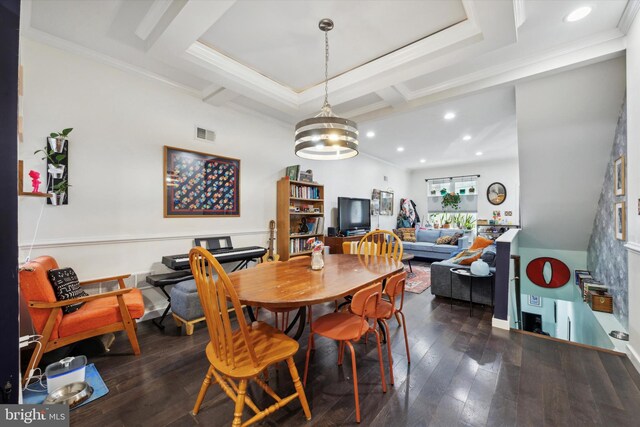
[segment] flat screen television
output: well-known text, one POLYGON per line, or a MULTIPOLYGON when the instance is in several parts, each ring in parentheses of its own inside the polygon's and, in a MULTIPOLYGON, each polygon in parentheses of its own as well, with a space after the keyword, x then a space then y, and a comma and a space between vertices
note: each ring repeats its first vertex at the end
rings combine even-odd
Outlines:
POLYGON ((371 227, 370 199, 366 199, 339 197, 338 200, 338 227, 341 232, 355 231, 360 230, 369 231, 371 227))

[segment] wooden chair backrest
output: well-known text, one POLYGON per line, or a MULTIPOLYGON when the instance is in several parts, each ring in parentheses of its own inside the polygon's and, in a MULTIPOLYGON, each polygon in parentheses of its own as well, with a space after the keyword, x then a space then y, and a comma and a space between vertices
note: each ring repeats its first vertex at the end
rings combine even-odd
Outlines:
POLYGON ((384 293, 388 295, 391 303, 395 308, 395 302, 397 297, 400 296, 400 306, 396 308, 400 311, 402 311, 403 304, 404 300, 404 292, 406 281, 407 275, 406 271, 391 277, 387 280, 385 288, 384 293))
POLYGON ((349 307, 350 312, 361 317, 361 322, 359 331, 366 331, 365 324, 369 322, 369 318, 375 318, 376 309, 380 301, 382 289, 382 283, 375 283, 364 288, 355 293, 349 307))
POLYGON ((403 247, 401 239, 392 232, 385 230, 375 230, 377 231, 372 231, 363 236, 358 245, 358 254, 369 255, 382 256, 391 258, 397 261, 401 261, 403 254, 403 247))
POLYGON ((237 352, 237 345, 245 345, 254 368, 258 366, 258 361, 253 344, 250 338, 247 324, 238 298, 232 283, 223 268, 210 252, 200 247, 193 247, 189 255, 191 269, 195 280, 200 300, 204 313, 212 345, 217 358, 232 369, 236 367, 236 361, 234 356, 237 352), (241 340, 234 342, 233 333, 229 311, 227 307, 227 295, 231 300, 241 334, 241 340))
POLYGON ((351 241, 353 242, 343 242, 342 246, 343 254, 357 254, 359 248, 363 256, 366 252, 371 253, 376 250, 375 244, 369 243, 360 247, 359 242, 351 241))

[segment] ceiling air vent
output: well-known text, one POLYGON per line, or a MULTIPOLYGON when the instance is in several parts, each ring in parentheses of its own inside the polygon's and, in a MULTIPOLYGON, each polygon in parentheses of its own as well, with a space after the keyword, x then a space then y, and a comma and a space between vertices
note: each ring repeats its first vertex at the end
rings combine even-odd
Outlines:
POLYGON ((216 138, 216 135, 214 131, 206 129, 199 127, 196 126, 196 136, 195 134, 196 139, 204 141, 214 142, 216 138))

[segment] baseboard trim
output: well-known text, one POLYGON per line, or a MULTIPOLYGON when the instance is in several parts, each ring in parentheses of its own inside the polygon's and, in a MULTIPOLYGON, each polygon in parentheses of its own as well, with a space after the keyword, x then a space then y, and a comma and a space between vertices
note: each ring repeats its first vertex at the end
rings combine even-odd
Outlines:
POLYGON ((632 364, 636 370, 640 373, 640 356, 633 347, 629 344, 627 344, 627 355, 632 364))
POLYGON ((597 351, 611 354, 624 357, 627 354, 614 350, 612 350, 590 345, 580 343, 573 341, 569 341, 562 339, 550 336, 544 335, 522 330, 516 329, 511 329, 513 332, 531 336, 540 339, 548 340, 566 344, 569 345, 585 348, 597 351))
POLYGON ((500 319, 493 317, 492 320, 492 327, 505 330, 510 330, 510 320, 508 319, 506 320, 500 319))

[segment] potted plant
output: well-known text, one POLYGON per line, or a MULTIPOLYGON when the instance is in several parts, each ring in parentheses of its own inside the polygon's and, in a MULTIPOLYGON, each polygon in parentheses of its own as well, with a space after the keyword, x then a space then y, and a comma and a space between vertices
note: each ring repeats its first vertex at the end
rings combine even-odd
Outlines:
POLYGON ((469 188, 469 193, 471 194, 475 193, 475 189, 473 186, 469 188))
POLYGON ((446 193, 447 195, 447 190, 443 188, 443 189, 440 190, 440 193, 443 197, 446 193))
POLYGON ((61 153, 64 149, 65 143, 67 142, 67 138, 69 134, 74 128, 67 128, 59 132, 52 132, 47 139, 49 145, 52 151, 56 153, 61 153))
POLYGON ((54 196, 50 197, 51 202, 54 206, 58 206, 63 204, 65 200, 67 191, 69 186, 68 181, 65 179, 55 184, 54 183, 52 191, 53 195, 54 196))
POLYGON ((451 227, 451 218, 449 217, 448 216, 445 220, 443 227, 443 228, 447 229, 451 227))
POLYGON ((433 189, 430 191, 431 195, 436 195, 436 191, 437 190, 433 189))
POLYGON ((448 193, 444 195, 441 203, 443 209, 450 208, 454 210, 458 210, 459 209, 459 205, 461 201, 461 198, 459 194, 452 193, 448 193))
POLYGON ((66 158, 66 154, 62 153, 58 153, 51 149, 45 148, 46 149, 34 151, 34 154, 42 153, 45 156, 40 159, 44 160, 47 159, 49 163, 48 171, 54 179, 59 179, 63 177, 65 166, 59 163, 66 158))
POLYGON ((464 189, 460 189, 459 192, 462 196, 463 195, 466 193, 466 190, 464 189))

